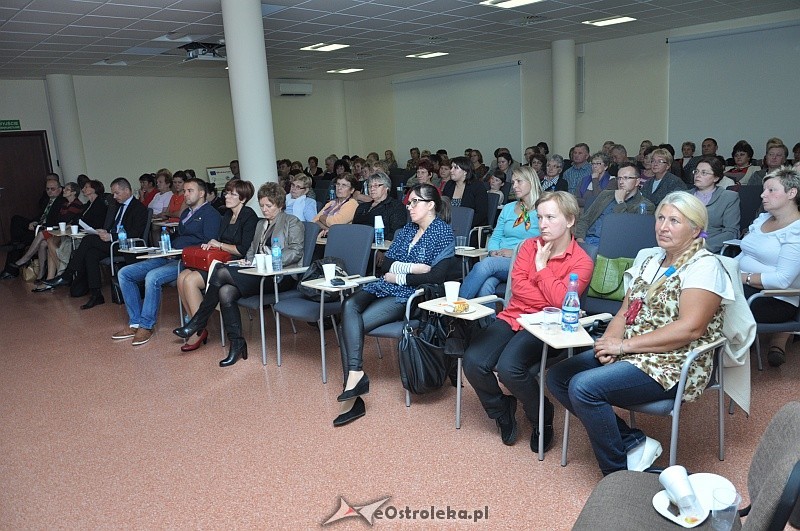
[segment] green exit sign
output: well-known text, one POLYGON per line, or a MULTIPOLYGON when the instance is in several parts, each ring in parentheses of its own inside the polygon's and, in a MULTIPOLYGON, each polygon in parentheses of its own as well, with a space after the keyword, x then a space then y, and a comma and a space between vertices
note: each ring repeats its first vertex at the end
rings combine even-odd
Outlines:
POLYGON ((0 120, 0 131, 17 131, 21 130, 20 120, 0 120))

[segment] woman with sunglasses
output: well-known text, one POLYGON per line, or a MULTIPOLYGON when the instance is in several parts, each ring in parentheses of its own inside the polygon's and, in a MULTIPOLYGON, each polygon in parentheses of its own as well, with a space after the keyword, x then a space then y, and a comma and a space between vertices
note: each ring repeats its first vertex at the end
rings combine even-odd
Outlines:
POLYGON ((343 392, 337 397, 341 405, 340 413, 333 422, 334 426, 341 426, 365 415, 365 404, 361 396, 369 392, 369 379, 362 369, 364 334, 382 325, 400 320, 404 317, 406 302, 419 285, 427 283, 441 283, 449 277, 448 272, 454 269, 457 276, 458 263, 454 258, 454 237, 452 229, 449 225, 449 209, 434 186, 427 184, 417 184, 412 188, 407 206, 411 221, 396 233, 380 267, 379 280, 366 285, 345 300, 342 314, 341 355, 345 379, 343 392))

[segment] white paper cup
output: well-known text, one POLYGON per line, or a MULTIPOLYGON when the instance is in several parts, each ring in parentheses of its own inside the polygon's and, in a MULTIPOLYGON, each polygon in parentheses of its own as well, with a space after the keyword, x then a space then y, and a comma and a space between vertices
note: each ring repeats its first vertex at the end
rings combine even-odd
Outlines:
POLYGON ((444 284, 446 301, 449 303, 454 303, 457 301, 461 283, 454 281, 443 282, 444 284))
POLYGON ((77 225, 72 225, 70 226, 71 234, 76 235, 78 234, 79 230, 79 226, 77 225))
POLYGON ((711 518, 711 527, 716 531, 728 531, 732 529, 735 521, 739 505, 741 502, 741 497, 736 490, 728 488, 718 488, 713 490, 711 518))
POLYGON ((67 226, 66 222, 59 222, 59 229, 61 232, 65 232, 66 230, 66 226, 67 226))
POLYGON ((255 254, 254 259, 254 263, 258 272, 267 272, 267 264, 268 258, 266 254, 255 254))
POLYGON ((699 516, 702 511, 695 493, 690 482, 685 467, 678 465, 674 465, 665 469, 659 476, 659 481, 665 489, 669 499, 680 508, 682 516, 693 514, 699 516))
POLYGON ((543 310, 542 323, 542 327, 545 332, 554 333, 560 329, 561 321, 561 309, 554 307, 545 307, 543 310))
POLYGON ((336 264, 331 263, 329 264, 323 264, 323 269, 325 281, 329 283, 335 277, 336 271, 336 264))

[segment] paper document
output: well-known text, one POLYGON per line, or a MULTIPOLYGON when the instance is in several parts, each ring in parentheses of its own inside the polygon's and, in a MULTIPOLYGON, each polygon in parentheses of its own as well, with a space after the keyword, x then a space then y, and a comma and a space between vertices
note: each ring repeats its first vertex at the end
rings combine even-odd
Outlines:
POLYGON ((97 231, 82 220, 79 219, 78 222, 81 228, 88 234, 97 234, 97 231))

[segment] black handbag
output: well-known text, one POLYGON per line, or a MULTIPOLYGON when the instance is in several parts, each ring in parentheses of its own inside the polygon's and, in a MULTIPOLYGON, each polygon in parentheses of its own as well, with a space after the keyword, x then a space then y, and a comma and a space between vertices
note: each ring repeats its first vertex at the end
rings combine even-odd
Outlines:
POLYGON ((424 311, 420 317, 420 325, 415 331, 407 320, 398 344, 400 373, 402 384, 405 389, 415 394, 423 394, 439 388, 442 386, 448 374, 450 365, 449 359, 444 352, 446 337, 446 332, 438 315, 432 312, 424 311))

